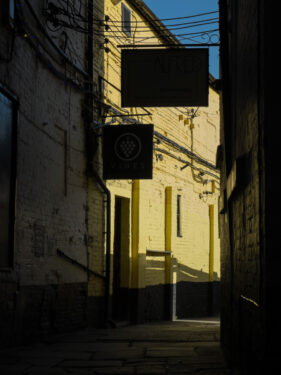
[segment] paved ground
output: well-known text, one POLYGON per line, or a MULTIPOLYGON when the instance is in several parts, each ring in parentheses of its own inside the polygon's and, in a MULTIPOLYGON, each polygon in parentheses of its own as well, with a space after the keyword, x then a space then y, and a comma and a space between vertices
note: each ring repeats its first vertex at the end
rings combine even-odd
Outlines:
POLYGON ((110 329, 87 329, 67 334, 51 336, 44 342, 0 351, 0 374, 7 375, 57 375, 70 374, 83 375, 87 374, 106 375, 144 375, 167 374, 180 375, 184 374, 219 375, 233 374, 227 368, 220 349, 219 340, 219 324, 213 322, 209 324, 195 321, 177 321, 143 325, 122 327, 110 329))

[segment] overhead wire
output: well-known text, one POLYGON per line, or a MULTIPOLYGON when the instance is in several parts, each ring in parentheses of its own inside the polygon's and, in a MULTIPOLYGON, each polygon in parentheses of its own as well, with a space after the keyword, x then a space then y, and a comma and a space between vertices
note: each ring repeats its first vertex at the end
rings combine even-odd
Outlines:
MULTIPOLYGON (((178 38, 182 38, 180 39, 183 40, 190 39, 186 37, 189 36, 193 35, 193 37, 199 37, 203 35, 205 35, 219 31, 219 29, 214 29, 210 30, 206 30, 199 32, 187 33, 175 35, 174 36, 178 38)), ((157 39, 158 38, 154 36, 152 37, 144 37, 146 38, 141 37, 137 37, 137 39, 141 39, 137 41, 140 42, 153 39, 157 39)), ((198 44, 198 41, 197 42, 198 44)))
MULTIPOLYGON (((75 73, 75 78, 70 76, 65 72, 60 71, 53 63, 54 62, 58 65, 62 66, 66 69, 66 62, 77 72, 79 72, 85 79, 89 76, 84 70, 79 68, 53 41, 50 37, 41 23, 29 1, 30 0, 25 0, 26 5, 27 4, 30 11, 41 31, 50 43, 64 60, 59 61, 49 49, 32 30, 30 26, 26 21, 24 17, 24 13, 22 7, 21 2, 17 0, 16 3, 17 7, 16 7, 18 22, 20 23, 20 27, 24 30, 24 38, 36 52, 38 57, 43 63, 51 72, 65 83, 78 90, 78 91, 85 92, 84 81, 82 82, 75 73)), ((74 71, 73 73, 68 72, 73 76, 74 71)))
MULTIPOLYGON (((187 25, 180 24, 183 26, 177 27, 170 27, 172 28, 166 27, 160 27, 160 30, 167 30, 171 31, 176 30, 185 29, 197 27, 203 26, 211 24, 214 24, 219 22, 217 18, 215 21, 202 22, 194 24, 185 24, 187 25)), ((148 28, 142 29, 137 28, 137 32, 139 33, 143 33, 151 31, 152 30, 148 28)), ((112 26, 110 26, 110 30, 113 32, 112 26)), ((117 26, 112 25, 115 27, 117 26)))
MULTIPOLYGON (((213 12, 209 12, 183 17, 179 17, 163 19, 155 19, 156 25, 158 29, 167 30, 175 30, 184 29, 201 26, 217 23, 218 21, 216 19, 212 18, 204 20, 194 21, 189 23, 187 22, 185 26, 174 24, 176 27, 169 29, 169 25, 159 25, 159 21, 167 20, 184 19, 188 19, 205 15, 213 14, 219 12, 215 11, 213 12)), ((112 20, 109 17, 104 25, 105 20, 99 20, 99 26, 107 26, 111 23, 110 31, 108 30, 101 31, 96 29, 94 30, 94 34, 106 37, 114 36, 118 38, 123 37, 115 33, 121 32, 124 34, 122 30, 119 30, 118 24, 119 22, 121 26, 124 21, 112 20), (113 30, 112 27, 116 29, 118 30, 113 30)), ((88 29, 78 24, 74 18, 74 17, 81 16, 80 12, 81 8, 81 1, 80 4, 80 8, 79 12, 76 12, 74 6, 72 6, 72 13, 70 16, 68 13, 70 24, 68 24, 62 20, 56 20, 58 26, 66 27, 75 29, 75 30, 86 34, 88 29)), ((205 35, 214 32, 218 31, 218 29, 213 29, 211 30, 205 30, 193 33, 183 33, 178 35, 174 34, 174 36, 184 39, 188 36, 194 35, 195 36, 205 35)), ((132 25, 137 25, 144 22, 147 24, 147 21, 131 20, 132 25)), ((135 36, 135 39, 139 39, 146 40, 156 38, 154 37, 148 37, 144 38, 140 36, 135 36)), ((61 4, 62 1, 67 5, 67 7, 71 5, 70 1, 59 0, 61 4)), ((146 32, 146 30, 134 30, 139 32, 146 32)), ((86 20, 81 17, 81 21, 86 23, 86 20)), ((95 9, 101 12, 98 8, 95 9)), ((65 15, 68 12, 64 12, 65 15)))
MULTIPOLYGON (((182 34, 179 36, 190 35, 196 35, 204 33, 204 34, 209 31, 214 31, 215 30, 208 30, 208 31, 200 32, 201 33, 196 32, 198 33, 192 33, 182 34)), ((118 34, 117 37, 115 32, 115 37, 119 39, 121 38, 126 39, 128 39, 124 36, 123 35, 123 31, 121 30, 116 31, 118 32, 122 35, 119 36, 118 34)), ((178 145, 176 148, 178 151, 182 152, 183 150, 183 148, 182 147, 178 145)), ((158 38, 154 36, 152 37, 145 38, 145 39, 152 38, 158 38)), ((169 144, 171 144, 171 140, 166 142, 169 144)), ((162 140, 164 139, 161 136, 162 140)), ((119 29, 119 27, 116 28, 119 29)), ((117 22, 119 21, 114 21, 117 22)))
MULTIPOLYGON (((167 18, 161 18, 151 19, 150 21, 154 22, 165 21, 173 20, 184 19, 188 19, 198 17, 203 15, 207 15, 217 13, 219 13, 219 11, 213 11, 209 12, 201 13, 197 14, 188 16, 179 17, 167 18)), ((147 23, 147 21, 145 21, 137 20, 136 23, 147 23)), ((97 20, 95 21, 99 22, 102 20, 97 20)), ((121 23, 124 21, 117 21, 121 23)))
MULTIPOLYGON (((175 23, 170 25, 162 24, 164 25, 158 24, 156 25, 164 28, 165 29, 166 29, 170 27, 175 27, 189 25, 200 24, 198 23, 204 22, 217 21, 220 19, 217 17, 215 18, 210 18, 203 20, 189 22, 179 23, 175 23)), ((142 25, 138 26, 137 25, 138 29, 144 29, 151 30, 151 28, 149 25, 145 26, 140 26, 142 25)), ((110 27, 114 26, 115 25, 110 25, 110 27)), ((110 20, 109 18, 109 20, 108 23, 110 20)), ((119 27, 121 26, 116 26, 119 27)))
MULTIPOLYGON (((152 22, 158 22, 158 23, 163 21, 178 20, 187 19, 199 17, 207 15, 219 13, 219 11, 209 11, 211 12, 207 12, 195 14, 188 16, 179 17, 167 18, 159 18, 149 20, 152 22)), ((104 20, 104 11, 101 11, 95 4, 94 6, 94 11, 93 13, 90 9, 89 13, 93 15, 96 11, 100 14, 102 18, 97 18, 93 20, 95 24, 96 23, 101 24, 104 20)), ((142 24, 143 23, 147 24, 148 22, 149 21, 136 20, 132 22, 134 22, 138 24, 142 24)), ((68 3, 69 5, 70 1, 68 0, 59 0, 67 4, 68 3)), ((116 22, 123 24, 122 23, 124 22, 122 20, 116 22)), ((108 20, 109 23, 112 20, 108 20)), ((86 18, 85 21, 87 22, 86 18)), ((81 16, 80 13, 79 16, 81 16)))
MULTIPOLYGON (((175 150, 182 153, 186 154, 191 157, 191 161, 195 161, 203 164, 213 170, 214 166, 204 160, 201 156, 195 155, 191 155, 188 150, 177 144, 173 141, 159 134, 155 134, 158 139, 160 138, 165 143, 170 146, 172 145, 175 150), (206 163, 209 164, 211 165, 206 165, 206 163)), ((113 34, 113 38, 119 41, 123 39, 128 40, 128 38, 116 23, 120 22, 115 20, 112 21, 114 26, 117 30, 111 30, 111 32, 105 31, 101 33, 95 32, 95 35, 99 35, 105 37, 113 34)), ((211 175, 217 179, 220 178, 219 177, 210 172, 197 167, 186 161, 180 160, 182 162, 186 163, 193 169, 202 172, 202 173, 211 175)), ((144 40, 151 39, 160 39, 156 36, 143 38, 141 37, 136 37, 135 33, 140 30, 137 30, 137 20, 131 22, 135 23, 135 27, 133 33, 132 32, 133 39, 140 39, 144 40)), ((183 37, 189 35, 194 35, 194 37, 202 34, 206 35, 206 33, 215 31, 217 30, 206 30, 201 32, 191 33, 187 33, 176 35, 174 36, 183 37)), ((139 122, 138 112, 134 115, 138 118, 138 120, 133 119, 129 117, 129 120, 124 119, 124 115, 120 115, 122 120, 120 121, 139 122)), ((84 32, 83 28, 75 22, 72 27, 74 30, 76 29, 81 32, 84 32)), ((202 26, 202 21, 200 24, 198 20, 193 26, 202 26)), ((188 27, 176 28, 179 29, 183 29, 193 27, 189 25, 188 27)), ((63 0, 69 6, 71 2, 63 0)), ((69 17, 70 22, 75 18, 69 17)), ((74 54, 77 54, 74 47, 73 47, 74 54)), ((81 2, 80 5, 80 9, 78 13, 82 12, 81 11, 81 2)), ((182 19, 187 17, 181 17, 176 19, 182 19)), ((179 158, 172 154, 170 156, 174 157, 179 158)), ((72 42, 69 43, 71 44, 73 48, 72 42)), ((111 65, 110 63, 111 68, 113 68, 111 65)))

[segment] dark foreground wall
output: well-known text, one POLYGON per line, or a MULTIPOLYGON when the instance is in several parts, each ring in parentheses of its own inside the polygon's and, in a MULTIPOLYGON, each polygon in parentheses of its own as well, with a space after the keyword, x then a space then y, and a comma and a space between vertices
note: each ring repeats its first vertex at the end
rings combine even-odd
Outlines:
POLYGON ((63 332, 83 327, 87 324, 87 283, 81 283, 41 286, 23 286, 18 289, 16 283, 1 283, 0 288, 1 318, 0 324, 1 342, 3 346, 29 342, 41 338, 46 334, 63 332))
POLYGON ((220 211, 222 294, 221 327, 221 335, 223 347, 229 361, 252 369, 253 373, 258 373, 263 364, 268 369, 279 361, 279 346, 275 344, 280 340, 280 305, 277 300, 281 290, 280 275, 280 226, 279 222, 280 204, 276 198, 280 192, 276 182, 276 171, 280 166, 280 143, 275 136, 276 126, 279 120, 276 110, 280 105, 279 98, 272 89, 276 84, 280 68, 276 58, 277 17, 273 3, 255 0, 246 2, 242 0, 220 0, 221 22, 222 113, 222 142, 224 149, 224 158, 221 170, 221 204, 220 211))

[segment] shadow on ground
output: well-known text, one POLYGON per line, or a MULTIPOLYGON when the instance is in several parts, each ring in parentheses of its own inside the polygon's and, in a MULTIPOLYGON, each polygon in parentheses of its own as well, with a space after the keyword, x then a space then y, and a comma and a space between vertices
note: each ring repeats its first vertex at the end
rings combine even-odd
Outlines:
POLYGON ((227 367, 220 348, 219 337, 220 323, 212 321, 211 323, 191 321, 175 321, 141 325, 120 327, 105 329, 86 329, 66 334, 49 336, 41 342, 32 345, 0 350, 0 373, 7 375, 31 375, 35 374, 46 375, 79 374, 115 375, 174 374, 181 374, 224 375, 232 373, 227 367))

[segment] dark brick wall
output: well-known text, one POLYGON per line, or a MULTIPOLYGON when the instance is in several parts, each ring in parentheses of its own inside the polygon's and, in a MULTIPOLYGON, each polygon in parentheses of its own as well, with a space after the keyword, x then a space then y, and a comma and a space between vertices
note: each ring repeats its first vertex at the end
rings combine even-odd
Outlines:
MULTIPOLYGON (((16 133, 13 141, 16 146, 16 176, 12 176, 11 183, 16 183, 16 190, 11 199, 16 208, 14 221, 10 233, 13 242, 9 249, 11 261, 8 268, 0 268, 0 342, 11 343, 32 340, 41 335, 50 332, 59 332, 85 325, 87 318, 87 272, 57 256, 58 248, 70 257, 87 267, 90 258, 100 265, 104 252, 94 253, 98 247, 97 242, 92 241, 88 233, 88 224, 95 224, 93 218, 88 222, 88 178, 85 173, 86 167, 84 113, 85 115, 85 93, 77 89, 73 79, 79 81, 84 89, 83 76, 69 61, 77 64, 85 71, 87 67, 85 55, 86 47, 86 36, 69 29, 60 29, 56 32, 47 31, 55 43, 60 47, 62 39, 72 41, 64 47, 64 52, 68 57, 68 62, 51 46, 26 3, 21 1, 15 5, 16 16, 14 29, 0 19, 0 91, 14 98, 17 109, 16 133), (73 59, 72 47, 81 58, 79 62, 73 59)), ((46 4, 43 0, 30 0, 31 5, 44 26, 46 25, 46 18, 42 11, 46 4)), ((103 209, 103 196, 95 194, 96 205, 103 209)), ((95 211, 96 220, 100 220, 100 211, 95 211)), ((15 211, 11 207, 11 218, 15 211)))
POLYGON ((16 283, 0 283, 0 303, 1 307, 0 326, 0 345, 7 344, 11 339, 13 334, 13 330, 15 317, 16 288, 16 283))
POLYGON ((207 282, 181 282, 177 283, 176 310, 176 315, 178 319, 195 318, 213 316, 219 316, 220 312, 220 282, 215 281, 211 283, 207 282))
POLYGON ((133 322, 139 323, 153 321, 171 320, 174 314, 178 319, 195 318, 213 316, 219 316, 220 310, 220 282, 214 281, 213 283, 205 282, 196 283, 194 282, 178 282, 176 286, 160 284, 152 286, 148 286, 142 289, 130 290, 130 297, 129 309, 131 312, 129 319, 133 322), (175 311, 173 311, 173 288, 176 287, 176 297, 175 311))
POLYGON ((277 77, 279 69, 274 63, 276 51, 274 46, 275 34, 274 29, 277 24, 273 5, 256 0, 246 2, 242 0, 221 0, 222 50, 222 80, 223 84, 222 107, 222 127, 221 136, 225 151, 224 165, 222 166, 221 195, 226 190, 227 178, 235 160, 242 161, 238 171, 243 172, 244 179, 239 180, 227 203, 226 211, 220 214, 222 293, 221 321, 222 325, 221 334, 223 347, 229 360, 246 367, 260 367, 264 362, 268 367, 278 356, 274 338, 280 337, 280 309, 277 305, 277 297, 280 293, 280 255, 278 234, 280 230, 277 218, 280 211, 277 199, 276 171, 279 167, 279 148, 274 129, 279 120, 276 110, 278 106, 276 94, 272 94, 272 85, 277 77))
POLYGON ((165 314, 165 310, 166 306, 165 303, 166 292, 165 285, 161 284, 158 285, 152 286, 150 286, 145 288, 144 294, 145 300, 144 317, 145 321, 154 321, 165 320, 166 316, 165 314))
POLYGON ((83 327, 87 324, 87 283, 79 283, 43 286, 23 286, 19 288, 13 283, 2 283, 0 290, 1 312, 1 322, 0 326, 1 332, 1 340, 0 345, 11 345, 33 341, 43 337, 45 334, 63 332, 83 327))

